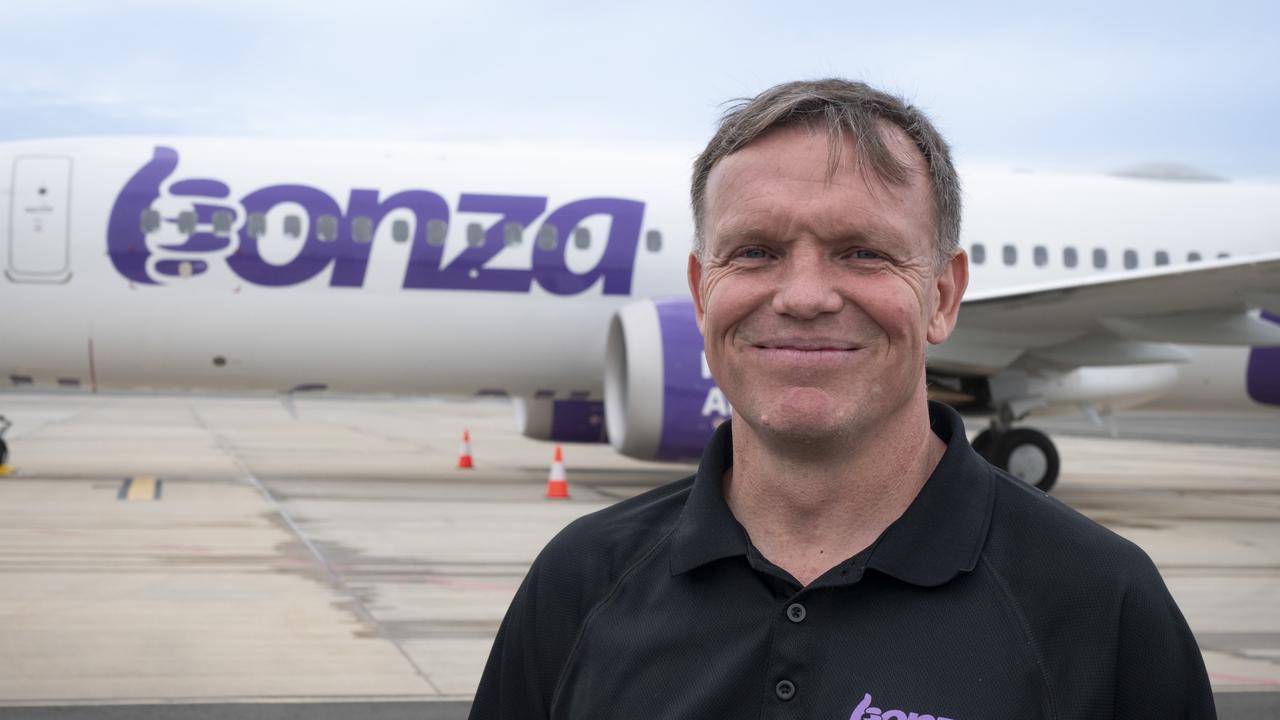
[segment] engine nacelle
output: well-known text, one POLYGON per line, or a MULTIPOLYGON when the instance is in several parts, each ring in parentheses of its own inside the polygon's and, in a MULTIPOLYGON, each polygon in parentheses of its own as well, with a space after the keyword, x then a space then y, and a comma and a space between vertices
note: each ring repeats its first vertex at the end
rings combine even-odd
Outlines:
POLYGON ((606 421, 610 442, 619 453, 639 459, 688 460, 698 459, 715 428, 730 416, 730 406, 706 366, 701 335, 697 327, 693 302, 687 299, 645 300, 624 306, 615 315, 609 328, 604 379, 606 421))
MULTIPOLYGON (((1256 347, 1251 350, 1247 370, 1247 390, 1250 397, 1256 403, 1273 406, 1280 406, 1280 345, 1269 347, 1256 347)), ((1280 315, 1263 312, 1261 316, 1264 320, 1280 325, 1280 315)))
POLYGON ((563 442, 602 443, 609 441, 606 434, 604 403, 597 400, 534 398, 516 397, 514 401, 515 417, 518 430, 525 436, 533 439, 563 442))

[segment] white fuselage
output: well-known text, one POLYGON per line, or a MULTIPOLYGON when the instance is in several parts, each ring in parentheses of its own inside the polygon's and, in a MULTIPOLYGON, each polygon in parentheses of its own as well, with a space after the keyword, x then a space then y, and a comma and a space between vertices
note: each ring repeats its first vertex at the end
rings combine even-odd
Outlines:
MULTIPOLYGON (((0 279, 0 386, 287 391, 305 385, 354 392, 475 394, 600 398, 608 318, 636 298, 687 296, 685 272, 692 231, 686 190, 693 151, 446 145, 299 145, 257 141, 85 139, 0 144, 0 248, 4 248, 5 279, 0 279), (160 147, 176 152, 177 168, 158 176, 154 200, 125 192, 160 147), (574 215, 575 203, 592 200, 631 213, 574 215), (567 218, 548 241, 546 227, 554 217, 567 218), (212 219, 219 209, 232 213, 229 228, 212 219), (299 260, 310 252, 324 255, 310 265, 299 260)), ((1148 268, 1157 262, 1245 255, 1280 249, 1280 188, 1263 184, 1182 182, 977 171, 965 172, 964 247, 971 253, 971 289, 1014 286, 1148 268)), ((1193 369, 1200 381, 1188 396, 1226 397, 1204 389, 1215 383, 1244 404, 1243 369, 1249 349, 1212 349, 1193 369)))

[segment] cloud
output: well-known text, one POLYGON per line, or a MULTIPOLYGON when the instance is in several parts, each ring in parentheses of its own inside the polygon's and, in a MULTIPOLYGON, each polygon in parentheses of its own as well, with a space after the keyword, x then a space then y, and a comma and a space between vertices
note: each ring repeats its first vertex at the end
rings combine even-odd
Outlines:
POLYGON ((881 6, 744 2, 613 4, 577 2, 521 3, 364 2, 340 4, 293 1, 167 3, 138 1, 119 3, 58 2, 33 5, 0 26, 0 69, 10 86, 0 92, 0 137, 115 131, 391 139, 585 139, 698 141, 707 136, 724 100, 754 93, 780 80, 831 75, 855 76, 906 94, 933 114, 958 148, 966 154, 1041 166, 1087 163, 1102 169, 1152 158, 1192 161, 1220 172, 1272 172, 1280 170, 1280 151, 1247 139, 1266 136, 1280 119, 1280 92, 1273 68, 1280 65, 1280 50, 1268 35, 1280 11, 1263 4, 1223 4, 1202 8, 1084 2, 1016 14, 1004 3, 918 4, 908 13, 881 6))

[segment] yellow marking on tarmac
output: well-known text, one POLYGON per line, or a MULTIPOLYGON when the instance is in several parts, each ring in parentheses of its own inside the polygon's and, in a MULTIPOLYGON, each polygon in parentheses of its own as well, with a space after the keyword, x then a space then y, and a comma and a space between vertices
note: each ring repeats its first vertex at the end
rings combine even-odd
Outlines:
POLYGON ((0 464, 0 477, 5 477, 11 475, 16 469, 6 464, 0 464))
POLYGON ((139 501, 160 500, 162 482, 154 476, 143 475, 125 479, 118 495, 118 500, 131 501, 139 501))

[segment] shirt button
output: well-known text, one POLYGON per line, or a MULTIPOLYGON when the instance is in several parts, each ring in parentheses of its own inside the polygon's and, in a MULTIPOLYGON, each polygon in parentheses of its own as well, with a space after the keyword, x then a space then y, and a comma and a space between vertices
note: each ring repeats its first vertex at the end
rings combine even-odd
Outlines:
POLYGON ((780 680, 775 687, 775 692, 778 698, 783 701, 789 701, 794 697, 796 690, 794 683, 788 680, 780 680))
POLYGON ((805 618, 807 613, 805 607, 799 603, 792 603, 787 609, 786 613, 788 618, 794 623, 801 623, 805 618))

